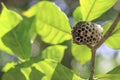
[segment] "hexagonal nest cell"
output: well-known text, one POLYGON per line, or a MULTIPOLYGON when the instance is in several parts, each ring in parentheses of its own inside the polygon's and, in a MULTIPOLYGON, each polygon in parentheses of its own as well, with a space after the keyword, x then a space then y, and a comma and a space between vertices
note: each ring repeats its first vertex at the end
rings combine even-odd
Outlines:
POLYGON ((83 45, 87 45, 94 46, 99 42, 102 37, 102 33, 103 31, 100 25, 94 24, 96 23, 86 22, 80 22, 76 24, 74 28, 73 26, 72 34, 73 42, 77 44, 83 45))

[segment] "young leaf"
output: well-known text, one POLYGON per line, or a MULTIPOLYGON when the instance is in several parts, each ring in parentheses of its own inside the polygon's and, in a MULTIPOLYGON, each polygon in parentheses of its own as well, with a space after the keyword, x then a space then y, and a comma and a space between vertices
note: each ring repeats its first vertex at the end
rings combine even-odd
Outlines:
POLYGON ((42 52, 41 57, 45 59, 45 58, 50 59, 54 59, 56 61, 61 62, 62 59, 64 55, 64 52, 67 47, 65 46, 58 45, 54 46, 51 46, 46 49, 42 52))
POLYGON ((107 11, 109 9, 115 4, 117 0, 78 0, 80 1, 81 9, 82 17, 83 21, 91 21, 97 18, 107 11))
POLYGON ((4 35, 6 36, 3 36, 2 40, 6 46, 10 48, 14 53, 16 56, 21 58, 26 59, 30 58, 31 54, 31 45, 30 41, 31 41, 29 32, 31 28, 31 23, 32 25, 33 18, 29 19, 25 19, 18 25, 16 26, 18 27, 16 27, 6 34, 4 35))
POLYGON ((31 60, 27 62, 17 65, 14 69, 11 69, 3 75, 2 80, 9 80, 7 79, 13 80, 17 79, 18 80, 33 80, 33 78, 36 80, 83 80, 76 75, 69 69, 62 65, 63 64, 57 63, 57 62, 50 59, 48 59, 43 60, 37 59, 33 60, 35 59, 31 60), (17 73, 14 72, 17 71, 17 73), (37 72, 38 74, 35 73, 37 72), (20 77, 22 78, 17 78, 20 77))
POLYGON ((7 9, 4 4, 2 4, 3 10, 2 8, 2 13, 0 15, 0 50, 7 51, 5 52, 12 53, 12 52, 9 48, 4 45, 1 39, 4 35, 16 26, 22 19, 22 17, 20 15, 13 11, 7 9))
POLYGON ((71 30, 69 22, 67 17, 54 3, 47 1, 42 1, 37 4, 31 7, 28 11, 24 12, 24 15, 29 16, 37 15, 36 16, 36 30, 37 32, 45 42, 53 44, 57 44, 67 40, 71 39, 71 30), (30 15, 31 14, 33 15, 30 15))
POLYGON ((77 7, 74 11, 73 15, 75 24, 82 20, 82 15, 81 14, 80 7, 77 7))
POLYGON ((91 59, 91 54, 90 49, 86 46, 73 44, 72 47, 72 54, 76 60, 78 60, 81 64, 85 64, 87 62, 91 59))

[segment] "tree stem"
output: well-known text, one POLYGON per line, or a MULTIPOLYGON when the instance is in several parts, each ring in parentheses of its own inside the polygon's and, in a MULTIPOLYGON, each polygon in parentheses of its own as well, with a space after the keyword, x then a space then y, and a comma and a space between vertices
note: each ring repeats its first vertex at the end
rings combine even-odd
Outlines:
POLYGON ((92 48, 94 49, 91 49, 92 54, 91 63, 91 71, 89 80, 93 80, 94 71, 95 67, 95 57, 96 49, 92 48))
POLYGON ((105 40, 109 39, 108 38, 112 33, 115 28, 120 20, 120 12, 118 15, 111 26, 110 27, 106 33, 100 41, 96 46, 94 46, 95 49, 99 48, 105 41, 105 40))
POLYGON ((113 23, 105 34, 98 44, 93 47, 89 46, 87 47, 91 48, 92 55, 91 62, 91 70, 89 80, 94 80, 94 76, 95 62, 95 57, 96 51, 105 41, 105 39, 106 41, 109 37, 113 32, 113 31, 117 25, 120 20, 120 12, 116 18, 113 23))

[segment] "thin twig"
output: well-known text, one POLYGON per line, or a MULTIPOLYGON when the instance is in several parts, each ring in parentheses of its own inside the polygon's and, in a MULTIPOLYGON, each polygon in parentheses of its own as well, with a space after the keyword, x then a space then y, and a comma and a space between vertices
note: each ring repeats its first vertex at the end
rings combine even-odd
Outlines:
POLYGON ((96 49, 93 48, 91 51, 92 52, 91 65, 91 71, 89 80, 94 80, 94 76, 92 75, 94 75, 95 63, 95 57, 96 49))
POLYGON ((103 37, 99 43, 95 46, 93 47, 96 49, 100 47, 105 41, 106 40, 107 40, 109 36, 110 36, 117 25, 120 19, 120 12, 118 15, 109 29, 103 37))
POLYGON ((107 40, 109 36, 110 36, 117 25, 120 20, 120 12, 116 18, 113 23, 105 34, 98 44, 93 47, 88 46, 90 47, 88 48, 91 48, 92 53, 91 64, 91 71, 90 75, 89 80, 94 80, 94 76, 93 78, 94 74, 95 64, 95 56, 97 48, 99 48, 105 41, 106 40, 107 40))

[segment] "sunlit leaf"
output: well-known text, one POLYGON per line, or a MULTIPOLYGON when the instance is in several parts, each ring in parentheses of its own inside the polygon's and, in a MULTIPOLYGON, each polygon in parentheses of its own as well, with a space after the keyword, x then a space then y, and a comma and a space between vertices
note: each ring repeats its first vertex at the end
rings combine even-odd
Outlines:
POLYGON ((2 70, 3 72, 7 72, 10 68, 14 68, 15 66, 16 64, 17 66, 17 62, 12 62, 8 63, 4 66, 2 70))
MULTIPOLYGON (((120 46, 117 41, 120 41, 120 36, 119 38, 120 34, 120 22, 116 27, 115 29, 109 38, 105 41, 106 45, 110 47, 111 48, 116 49, 120 49, 120 46)), ((109 29, 113 22, 111 22, 107 23, 107 24, 103 26, 104 30, 104 35, 108 29, 109 29)))
POLYGON ((72 47, 72 54, 76 60, 78 60, 81 64, 85 64, 87 62, 91 59, 91 53, 90 49, 86 46, 73 44, 72 47))
POLYGON ((106 40, 105 43, 105 44, 111 48, 116 49, 120 49, 120 45, 119 45, 118 41, 120 41, 120 35, 118 34, 114 35, 113 35, 106 40))
POLYGON ((112 24, 112 22, 109 22, 107 23, 102 26, 103 28, 103 36, 105 34, 112 24))
POLYGON ((112 34, 113 35, 120 34, 120 21, 114 30, 112 34))
MULTIPOLYGON (((71 70, 64 66, 59 63, 53 62, 55 61, 45 60, 44 62, 40 62, 39 66, 39 70, 43 69, 42 70, 43 72, 46 76, 47 77, 42 80, 81 80, 81 78, 74 74, 71 70)), ((36 69, 38 67, 36 64, 36 69)), ((34 65, 35 67, 35 64, 34 65)))
POLYGON ((16 66, 14 69, 11 69, 3 75, 2 80, 9 80, 7 79, 13 80, 17 79, 18 80, 33 80, 33 78, 36 80, 83 80, 76 75, 69 69, 59 63, 58 63, 55 61, 48 59, 43 60, 37 59, 36 60, 32 60, 21 64, 16 66), (38 74, 35 73, 37 72, 38 74), (12 75, 13 74, 15 75, 12 75), (20 77, 22 78, 19 78, 20 77))
POLYGON ((51 46, 44 50, 42 53, 41 57, 43 58, 54 59, 56 61, 61 62, 62 59, 64 55, 64 52, 67 47, 65 46, 58 45, 54 46, 51 46))
POLYGON ((5 45, 9 47, 14 53, 17 57, 19 57, 23 59, 27 59, 30 58, 31 54, 31 44, 30 40, 31 42, 30 35, 30 31, 33 19, 32 18, 30 19, 25 19, 18 25, 16 26, 18 27, 16 27, 10 31, 6 34, 5 35, 2 39, 5 45))
POLYGON ((87 21, 85 20, 90 21, 91 21, 99 17, 100 16, 109 9, 115 4, 117 0, 105 0, 107 1, 103 0, 79 0, 80 2, 82 17, 83 21, 87 21))
POLYGON ((24 16, 25 15, 29 17, 34 16, 32 15, 36 15, 36 27, 37 25, 36 30, 39 35, 40 35, 43 40, 44 41, 48 43, 57 44, 67 40, 71 39, 71 30, 69 22, 67 17, 54 3, 46 1, 42 1, 37 4, 31 7, 28 11, 24 12, 24 16))
POLYGON ((2 13, 0 15, 0 50, 7 51, 5 52, 11 53, 13 52, 9 49, 9 48, 4 45, 1 39, 4 35, 12 29, 22 20, 21 16, 16 13, 16 12, 9 10, 2 4, 3 10, 2 8, 2 13))
MULTIPOLYGON (((114 22, 110 22, 106 23, 104 26, 103 24, 104 34, 105 34, 109 28, 110 28, 113 23, 114 22)), ((119 34, 120 32, 120 21, 117 26, 115 28, 112 34, 113 35, 119 34)))
POLYGON ((74 11, 73 15, 75 24, 82 20, 82 15, 81 14, 80 7, 77 7, 74 11))

